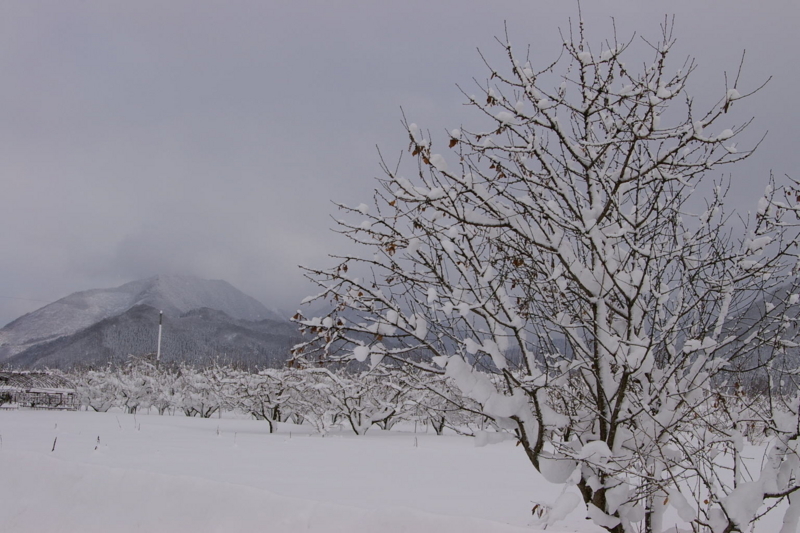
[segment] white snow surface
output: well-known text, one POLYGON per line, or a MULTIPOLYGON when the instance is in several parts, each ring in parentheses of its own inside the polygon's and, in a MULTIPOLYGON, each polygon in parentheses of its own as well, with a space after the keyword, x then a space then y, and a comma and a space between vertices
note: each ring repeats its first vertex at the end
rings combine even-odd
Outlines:
MULTIPOLYGON (((80 531, 86 533, 143 531, 154 532, 258 531, 283 532, 491 532, 502 533, 542 531, 539 526, 531 528, 533 503, 552 506, 563 491, 538 475, 513 440, 478 448, 470 437, 414 433, 414 426, 388 432, 372 428, 366 436, 356 436, 348 430, 322 437, 310 432, 310 427, 280 424, 278 433, 269 434, 266 423, 242 418, 203 419, 180 416, 134 415, 115 413, 26 411, 0 412, 0 503, 0 532, 80 531)), ((601 531, 585 519, 586 510, 582 503, 546 530, 550 532, 596 532, 601 531)), ((564 514, 564 505, 555 505, 564 514)))
POLYGON ((169 315, 178 316, 192 310, 206 307, 224 312, 233 318, 256 321, 266 319, 283 320, 278 314, 268 309, 261 303, 222 280, 204 280, 190 276, 170 275, 162 275, 131 282, 115 288, 105 289, 95 289, 74 293, 24 316, 0 329, 0 360, 20 352, 34 344, 74 333, 107 318, 116 316, 137 305, 149 305, 169 315))
MULTIPOLYGON (((0 533, 20 533, 49 531, 112 532, 218 532, 237 531, 302 532, 525 533, 599 533, 604 530, 586 519, 587 513, 611 525, 614 519, 584 505, 574 485, 551 484, 534 470, 516 442, 485 434, 481 440, 452 434, 438 436, 411 425, 383 432, 374 426, 365 436, 355 436, 351 430, 335 430, 323 437, 307 426, 279 424, 277 433, 269 434, 266 423, 227 413, 221 418, 206 419, 144 414, 0 410, 0 533), (535 504, 550 511, 541 517, 530 514, 535 504)), ((673 532, 679 514, 689 515, 695 510, 679 497, 665 518, 666 531, 673 532)), ((779 510, 757 524, 756 533, 778 532, 783 514, 779 510)), ((746 447, 746 457, 758 458, 765 449, 746 447)))

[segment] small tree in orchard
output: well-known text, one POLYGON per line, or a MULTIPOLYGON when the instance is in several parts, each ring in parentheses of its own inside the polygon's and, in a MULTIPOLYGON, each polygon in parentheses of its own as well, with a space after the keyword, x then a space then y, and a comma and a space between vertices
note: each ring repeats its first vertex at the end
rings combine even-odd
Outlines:
POLYGON ((776 502, 791 496, 783 532, 795 531, 800 505, 797 474, 798 401, 786 370, 796 343, 796 302, 795 194, 771 181, 752 215, 725 212, 727 184, 719 171, 752 153, 737 147, 736 139, 750 121, 735 121, 747 93, 736 79, 728 79, 715 105, 699 110, 687 89, 695 64, 689 59, 674 69, 668 62, 674 42, 670 26, 664 26, 659 40, 640 43, 653 61, 640 67, 624 63, 634 40, 589 46, 581 22, 557 61, 539 70, 502 40, 508 60, 504 70, 491 66, 478 96, 466 96, 479 127, 454 129, 444 136, 445 149, 436 149, 431 134, 405 121, 414 167, 386 164, 372 205, 338 206, 351 217, 338 222, 338 230, 360 244, 365 254, 340 256, 332 269, 305 268, 321 289, 316 298, 332 302, 333 310, 325 316, 295 318, 314 338, 295 348, 296 357, 309 361, 368 361, 374 366, 389 358, 448 376, 499 427, 515 434, 533 466, 550 481, 576 485, 580 496, 567 490, 542 519, 549 523, 582 500, 594 522, 612 532, 661 532, 663 511, 671 505, 694 530, 743 531, 776 502), (747 466, 740 454, 744 429, 757 426, 770 442, 766 460, 747 466), (761 383, 761 396, 741 393, 744 384, 761 383))
POLYGON ((255 419, 267 421, 270 433, 277 432, 277 423, 282 421, 281 416, 281 409, 289 400, 290 396, 282 373, 272 368, 255 373, 240 371, 232 372, 227 379, 231 384, 231 404, 254 417, 255 419))

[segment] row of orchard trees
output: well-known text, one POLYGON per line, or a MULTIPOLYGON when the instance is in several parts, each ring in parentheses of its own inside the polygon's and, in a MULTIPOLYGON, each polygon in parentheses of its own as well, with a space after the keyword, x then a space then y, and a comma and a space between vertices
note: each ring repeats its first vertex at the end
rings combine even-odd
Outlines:
POLYGON ((217 365, 200 368, 187 365, 156 365, 150 358, 133 358, 124 366, 73 373, 70 377, 76 385, 80 400, 85 408, 104 412, 116 407, 130 413, 154 409, 160 414, 182 413, 188 416, 210 417, 225 411, 244 413, 267 422, 271 433, 277 429, 277 421, 310 425, 323 434, 345 425, 361 436, 374 425, 387 430, 402 420, 428 426, 439 435, 447 428, 461 433, 474 434, 476 430, 492 425, 491 420, 480 414, 480 405, 463 395, 444 376, 420 372, 410 368, 384 368, 366 372, 333 371, 327 368, 299 368, 269 369, 253 372, 217 365))

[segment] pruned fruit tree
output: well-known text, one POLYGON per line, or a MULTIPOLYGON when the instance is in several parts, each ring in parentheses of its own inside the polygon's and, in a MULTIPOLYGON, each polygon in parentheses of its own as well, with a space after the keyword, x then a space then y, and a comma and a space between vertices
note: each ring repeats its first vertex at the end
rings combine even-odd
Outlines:
POLYGON ((798 444, 797 345, 797 187, 764 175, 765 192, 748 213, 725 207, 733 176, 722 172, 750 155, 756 146, 738 147, 737 140, 750 122, 740 114, 758 87, 742 88, 739 74, 723 78, 716 103, 699 110, 690 93, 694 60, 674 62, 672 25, 666 22, 655 40, 615 38, 591 45, 580 20, 565 36, 560 57, 539 67, 530 49, 520 57, 506 36, 498 41, 507 59, 500 69, 487 60, 488 74, 476 97, 464 92, 475 126, 448 130, 435 145, 431 133, 404 118, 411 159, 391 165, 381 157, 383 171, 370 204, 337 205, 344 214, 336 229, 357 243, 358 254, 336 256, 332 268, 304 268, 320 291, 308 299, 328 301, 331 310, 322 316, 294 317, 308 336, 294 351, 297 362, 367 361, 370 365, 403 364, 444 374, 499 430, 514 434, 535 469, 548 480, 566 486, 561 498, 537 508, 544 524, 583 504, 592 521, 611 532, 662 532, 666 510, 695 531, 743 531, 770 509, 785 513, 783 533, 795 532, 800 509, 798 444), (648 62, 625 63, 632 53, 649 55, 648 62), (762 450, 764 456, 749 462, 745 449, 762 450))

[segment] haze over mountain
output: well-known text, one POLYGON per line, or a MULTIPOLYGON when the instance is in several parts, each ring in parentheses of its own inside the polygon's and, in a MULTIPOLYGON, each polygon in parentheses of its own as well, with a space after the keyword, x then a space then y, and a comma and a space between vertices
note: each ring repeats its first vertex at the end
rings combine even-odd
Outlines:
POLYGON ((67 367, 122 359, 129 354, 155 351, 159 310, 163 310, 165 318, 165 332, 171 326, 170 334, 165 336, 162 350, 166 360, 198 361, 220 356, 258 366, 261 358, 265 364, 285 354, 297 338, 296 329, 276 312, 222 280, 204 280, 188 276, 154 276, 109 289, 95 289, 75 293, 15 320, 0 330, 0 362, 26 367, 40 366, 67 367))

